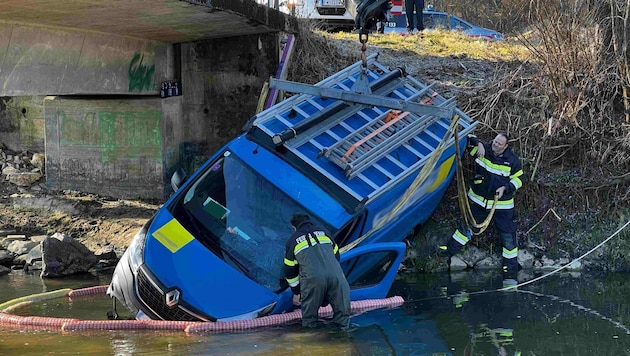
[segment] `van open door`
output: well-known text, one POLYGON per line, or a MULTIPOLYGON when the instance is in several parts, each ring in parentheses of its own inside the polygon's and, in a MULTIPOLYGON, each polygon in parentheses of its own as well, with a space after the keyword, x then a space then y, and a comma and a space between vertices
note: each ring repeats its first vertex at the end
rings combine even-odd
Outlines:
POLYGON ((403 242, 389 242, 387 243, 376 243, 354 248, 342 254, 340 260, 341 265, 350 286, 352 300, 375 299, 385 298, 390 289, 398 270, 406 249, 406 244, 403 242))

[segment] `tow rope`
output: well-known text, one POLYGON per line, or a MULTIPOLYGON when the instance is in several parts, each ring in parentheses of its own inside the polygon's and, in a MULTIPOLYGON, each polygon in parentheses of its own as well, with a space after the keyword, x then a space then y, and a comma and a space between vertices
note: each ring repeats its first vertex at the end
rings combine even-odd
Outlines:
MULTIPOLYGON (((292 324, 302 319, 301 309, 281 314, 275 314, 253 319, 222 322, 200 322, 153 320, 82 320, 74 318, 64 318, 33 316, 23 316, 10 314, 16 310, 34 303, 62 297, 74 298, 88 296, 105 295, 108 285, 73 290, 69 289, 63 289, 21 297, 0 304, 0 327, 6 326, 26 330, 55 330, 63 332, 93 330, 111 331, 120 330, 160 330, 183 331, 187 333, 204 332, 233 332, 275 326, 292 324)), ((404 303, 404 299, 398 295, 388 298, 351 301, 351 313, 354 315, 380 308, 389 307, 398 307, 404 303)), ((329 317, 333 315, 332 307, 328 305, 319 309, 319 317, 329 317)))
POLYGON ((452 299, 463 298, 466 302, 470 296, 475 295, 507 291, 515 293, 522 293, 559 300, 564 303, 568 303, 572 306, 591 314, 595 315, 611 323, 618 328, 622 329, 626 334, 630 334, 630 329, 623 324, 608 317, 604 316, 600 313, 592 309, 587 308, 566 299, 562 299, 556 296, 538 293, 530 291, 521 290, 517 289, 548 277, 568 267, 584 258, 605 244, 630 225, 630 220, 629 220, 603 241, 584 254, 567 264, 541 276, 525 282, 497 289, 476 291, 477 292, 468 292, 462 291, 456 294, 452 294, 420 299, 414 302, 443 299, 452 299))
MULTIPOLYGON (((576 262, 581 260, 605 244, 613 238, 630 225, 630 220, 629 220, 603 241, 582 255, 568 263, 556 269, 545 274, 530 280, 520 283, 514 285, 506 286, 502 288, 489 290, 485 290, 473 292, 464 292, 468 295, 474 295, 504 291, 514 290, 519 291, 518 288, 528 285, 548 277, 563 270, 568 268, 576 262)), ((451 298, 456 297, 462 293, 422 299, 423 300, 430 300, 446 298, 451 298)))
MULTIPOLYGON (((343 253, 355 247, 376 231, 386 224, 408 201, 413 195, 424 183, 433 171, 446 148, 448 142, 452 136, 452 133, 457 131, 456 127, 459 119, 459 115, 455 115, 451 122, 450 126, 442 139, 414 180, 402 196, 388 214, 382 218, 366 233, 352 242, 339 249, 340 253, 343 253)), ((455 143, 457 146, 457 141, 455 143)))
POLYGON ((495 194, 492 206, 485 220, 481 223, 477 223, 472 213, 469 201, 467 197, 467 193, 463 171, 462 160, 460 156, 459 144, 459 139, 457 131, 455 131, 456 151, 456 170, 458 194, 458 201, 465 228, 470 231, 475 235, 479 235, 485 231, 489 226, 495 212, 498 200, 498 194, 495 194), (472 230, 471 226, 478 230, 476 232, 472 230))

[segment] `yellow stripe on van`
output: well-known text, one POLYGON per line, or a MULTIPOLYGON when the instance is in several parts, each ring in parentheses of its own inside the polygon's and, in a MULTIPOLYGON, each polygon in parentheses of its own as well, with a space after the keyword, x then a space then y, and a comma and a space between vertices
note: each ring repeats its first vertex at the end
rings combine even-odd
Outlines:
POLYGON ((152 234, 153 237, 161 243, 174 254, 176 252, 187 244, 195 238, 175 219, 173 219, 161 227, 152 234))
POLYGON ((447 178, 453 164, 456 155, 454 155, 444 161, 440 166, 437 171, 437 176, 433 182, 429 187, 428 191, 431 192, 435 191, 447 178))

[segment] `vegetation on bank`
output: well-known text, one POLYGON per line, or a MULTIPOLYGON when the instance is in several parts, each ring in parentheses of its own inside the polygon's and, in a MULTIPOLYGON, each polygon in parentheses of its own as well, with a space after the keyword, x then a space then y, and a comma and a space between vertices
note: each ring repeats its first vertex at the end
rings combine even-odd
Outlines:
MULTIPOLYGON (((630 46, 628 1, 530 2, 513 0, 507 7, 520 9, 518 19, 513 19, 508 29, 502 20, 487 18, 488 23, 501 23, 501 30, 510 32, 506 42, 486 42, 443 31, 428 32, 422 36, 407 37, 394 34, 369 36, 368 45, 395 52, 408 60, 425 63, 423 72, 410 73, 423 81, 436 81, 445 76, 459 89, 455 93, 459 107, 481 123, 475 133, 482 139, 491 139, 499 129, 511 134, 511 146, 521 157, 527 177, 526 185, 517 194, 517 211, 519 215, 519 245, 537 255, 574 259, 588 252, 630 219, 630 46), (442 66, 440 59, 456 60, 462 57, 493 65, 490 73, 485 72, 472 79, 459 72, 449 73, 455 66, 442 66), (441 67, 437 70, 426 69, 431 64, 441 67)), ((310 31, 305 23, 297 44, 294 62, 301 65, 289 67, 289 80, 313 83, 362 58, 357 34, 310 31)), ((437 238, 445 241, 452 233, 458 219, 457 192, 453 183, 434 217, 417 236, 413 244, 419 249, 424 249, 437 238)), ((612 270, 630 270, 630 228, 590 255, 596 266, 612 270)), ((491 232, 473 242, 483 248, 496 244, 495 238, 491 232)), ((487 14, 506 15, 505 9, 491 9, 481 0, 487 14)), ((435 260, 414 263, 419 269, 432 268, 435 260)), ((446 97, 449 93, 437 90, 446 97)))

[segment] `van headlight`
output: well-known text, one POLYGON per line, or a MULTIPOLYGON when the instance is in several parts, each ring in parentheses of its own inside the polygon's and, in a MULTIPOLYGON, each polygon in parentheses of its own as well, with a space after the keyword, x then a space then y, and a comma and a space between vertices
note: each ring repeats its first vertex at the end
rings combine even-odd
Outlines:
POLYGON ((129 262, 132 272, 136 273, 138 269, 144 262, 143 258, 144 248, 145 246, 148 228, 150 226, 153 219, 150 219, 138 232, 134 237, 127 250, 129 257, 129 262))

